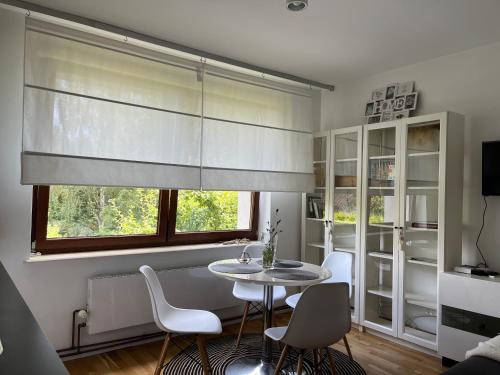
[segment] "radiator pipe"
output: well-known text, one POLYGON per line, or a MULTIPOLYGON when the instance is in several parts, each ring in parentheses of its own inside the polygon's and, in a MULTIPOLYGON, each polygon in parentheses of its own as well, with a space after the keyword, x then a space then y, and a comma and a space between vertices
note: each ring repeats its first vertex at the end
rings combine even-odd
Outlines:
MULTIPOLYGON (((63 358, 80 354, 84 354, 123 345, 155 338, 163 336, 165 334, 163 331, 147 334, 105 341, 96 343, 81 345, 81 328, 86 327, 86 323, 79 323, 77 327, 73 324, 72 331, 72 347, 57 350, 57 352, 61 358, 63 358), (77 345, 74 345, 75 328, 77 328, 77 345), (83 349, 89 349, 87 350, 81 350, 83 349)), ((241 318, 241 316, 240 316, 223 319, 222 322, 227 322, 241 318)), ((290 309, 287 305, 276 308, 275 311, 290 309)), ((76 314, 80 309, 73 311, 73 318, 76 322, 76 314)), ((248 315, 251 317, 261 314, 257 312, 248 315)))

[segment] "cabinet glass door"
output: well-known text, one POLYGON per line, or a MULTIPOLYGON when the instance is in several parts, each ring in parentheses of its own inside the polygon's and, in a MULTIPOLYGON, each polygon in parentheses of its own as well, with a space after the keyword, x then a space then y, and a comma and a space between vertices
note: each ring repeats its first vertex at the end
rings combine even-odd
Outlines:
POLYGON ((327 191, 329 178, 328 163, 330 148, 328 134, 315 136, 313 139, 313 163, 315 179, 315 192, 306 194, 306 232, 305 257, 304 261, 319 265, 323 262, 325 253, 325 222, 328 214, 327 209, 327 191))
POLYGON ((400 214, 400 224, 404 226, 401 232, 400 245, 401 253, 399 262, 400 266, 400 320, 399 324, 400 334, 414 338, 416 343, 433 348, 436 344, 437 318, 437 290, 438 238, 439 224, 438 220, 440 161, 440 124, 438 120, 434 122, 409 124, 403 129, 402 142, 405 152, 402 162, 403 190, 400 214))
POLYGON ((397 325, 392 319, 396 319, 397 273, 395 269, 397 252, 395 235, 399 211, 399 193, 398 167, 399 131, 398 122, 394 122, 365 128, 365 165, 364 169, 363 236, 364 266, 364 320, 366 325, 376 325, 376 328, 394 336, 397 325))
POLYGON ((332 133, 333 151, 333 161, 332 165, 333 181, 333 192, 332 196, 333 212, 332 250, 345 252, 351 254, 352 258, 352 283, 351 306, 353 321, 357 322, 358 318, 357 310, 358 290, 356 282, 358 277, 356 268, 359 246, 360 214, 359 206, 361 194, 361 150, 362 144, 361 140, 362 136, 361 127, 357 127, 344 130, 337 130, 332 133))

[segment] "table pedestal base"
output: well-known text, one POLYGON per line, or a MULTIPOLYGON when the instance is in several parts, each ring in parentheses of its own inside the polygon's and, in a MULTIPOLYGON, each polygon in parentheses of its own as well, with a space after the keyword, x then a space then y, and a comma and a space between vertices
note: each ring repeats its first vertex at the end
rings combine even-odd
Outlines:
POLYGON ((243 358, 235 361, 228 366, 225 372, 226 375, 273 375, 276 367, 272 364, 263 362, 260 358, 243 358))

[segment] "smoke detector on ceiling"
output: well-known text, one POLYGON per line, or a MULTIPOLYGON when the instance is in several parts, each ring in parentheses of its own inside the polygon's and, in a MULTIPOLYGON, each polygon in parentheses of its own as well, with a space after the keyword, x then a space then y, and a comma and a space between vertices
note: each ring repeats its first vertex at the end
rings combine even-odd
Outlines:
POLYGON ((308 0, 286 0, 286 6, 288 10, 295 12, 304 10, 308 5, 308 0))

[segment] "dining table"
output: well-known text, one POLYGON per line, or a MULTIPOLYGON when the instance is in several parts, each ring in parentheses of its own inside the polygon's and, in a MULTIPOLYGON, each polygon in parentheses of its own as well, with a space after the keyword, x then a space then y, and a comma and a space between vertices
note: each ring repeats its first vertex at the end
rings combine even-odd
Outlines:
MULTIPOLYGON (((332 277, 332 273, 327 269, 317 265, 303 262, 282 260, 276 260, 272 268, 262 268, 260 259, 253 259, 248 263, 242 263, 237 259, 224 259, 209 264, 208 268, 214 275, 234 282, 251 283, 263 286, 263 321, 264 331, 271 327, 273 312, 273 286, 296 287, 304 287, 320 283, 332 277)), ((265 375, 274 374, 275 366, 273 356, 273 341, 264 334, 262 355, 258 357, 248 357, 237 359, 227 366, 225 373, 229 375, 265 375)))

